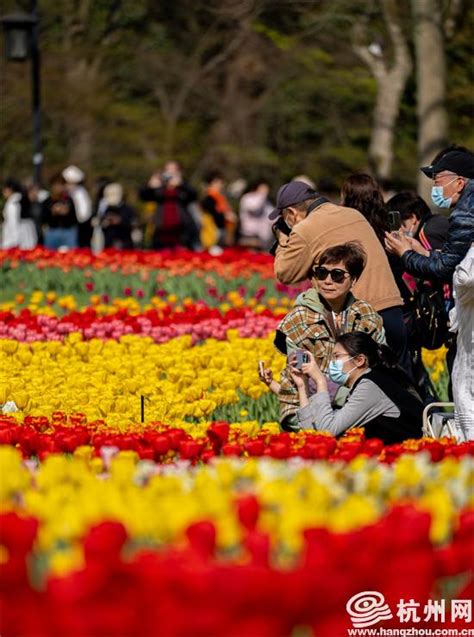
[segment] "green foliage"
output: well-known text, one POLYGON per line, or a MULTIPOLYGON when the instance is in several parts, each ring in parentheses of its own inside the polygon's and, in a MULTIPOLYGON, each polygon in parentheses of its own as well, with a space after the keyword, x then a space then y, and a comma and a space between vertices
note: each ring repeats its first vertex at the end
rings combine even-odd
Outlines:
POLYGON ((262 280, 259 274, 253 274, 249 277, 237 277, 230 279, 214 276, 210 272, 205 278, 198 278, 193 274, 178 276, 166 270, 149 270, 149 276, 144 277, 139 274, 125 274, 107 269, 84 271, 74 267, 66 276, 61 269, 53 267, 38 269, 32 264, 21 264, 14 268, 9 268, 6 262, 0 269, 2 284, 0 291, 0 302, 11 301, 16 293, 22 293, 25 297, 24 307, 28 306, 31 294, 35 291, 54 291, 59 296, 74 295, 80 307, 90 304, 90 295, 106 295, 111 299, 125 297, 127 287, 131 295, 136 296, 139 291, 141 304, 149 303, 151 297, 157 294, 161 296, 175 295, 180 303, 185 297, 195 301, 203 301, 210 306, 217 306, 227 299, 227 293, 239 289, 247 302, 255 297, 258 289, 265 288, 263 303, 270 297, 277 299, 282 298, 282 293, 277 290, 275 279, 262 280), (213 288, 216 292, 208 293, 213 288))
MULTIPOLYGON (((233 2, 229 0, 154 2, 150 0, 98 0, 92 1, 40 0, 42 69, 43 133, 46 178, 73 160, 86 170, 90 186, 99 175, 109 175, 133 189, 170 156, 176 157, 195 178, 217 163, 230 177, 266 174, 276 185, 283 179, 304 171, 318 181, 330 179, 336 188, 349 172, 366 168, 376 90, 375 81, 367 68, 353 55, 350 30, 355 22, 366 25, 368 37, 387 41, 380 2, 339 0, 314 2, 275 0, 233 2)), ((30 64, 2 63, 0 112, 1 178, 14 174, 22 179, 31 173, 30 64)), ((465 3, 446 47, 448 71, 448 107, 451 140, 472 146, 473 3, 465 3)), ((394 178, 403 185, 414 185, 416 178, 416 86, 414 73, 406 88, 397 129, 395 148, 394 178)), ((410 0, 403 0, 398 7, 406 35, 411 38, 410 0)), ((14 10, 15 0, 4 0, 3 13, 14 10)))
POLYGON ((262 424, 266 422, 279 422, 279 404, 277 396, 270 392, 266 393, 258 399, 251 398, 239 391, 239 401, 234 404, 229 404, 216 408, 209 418, 214 421, 224 420, 230 422, 241 422, 245 419, 251 421, 256 420, 262 424))

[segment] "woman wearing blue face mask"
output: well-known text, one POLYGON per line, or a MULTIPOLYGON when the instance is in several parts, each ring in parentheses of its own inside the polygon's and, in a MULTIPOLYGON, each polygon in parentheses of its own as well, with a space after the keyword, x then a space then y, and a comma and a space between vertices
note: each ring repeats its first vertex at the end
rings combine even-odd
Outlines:
POLYGON ((298 390, 300 405, 297 415, 300 428, 326 431, 336 436, 341 434, 352 427, 364 427, 366 438, 378 437, 386 444, 394 444, 409 438, 419 438, 422 434, 422 414, 424 406, 405 373, 396 364, 390 350, 385 346, 378 344, 368 335, 362 332, 354 332, 340 335, 333 350, 333 357, 328 370, 328 376, 335 382, 350 388, 350 394, 344 406, 338 410, 333 409, 329 399, 327 379, 319 368, 311 354, 309 363, 303 364, 301 372, 293 366, 292 375, 298 390), (317 393, 308 398, 307 385, 309 377, 317 384, 317 393))

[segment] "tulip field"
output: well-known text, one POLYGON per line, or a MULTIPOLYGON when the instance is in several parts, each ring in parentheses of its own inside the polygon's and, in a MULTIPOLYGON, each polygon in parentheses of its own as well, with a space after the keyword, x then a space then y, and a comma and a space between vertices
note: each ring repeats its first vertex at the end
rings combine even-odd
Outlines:
MULTIPOLYGON (((286 360, 272 345, 275 328, 303 287, 286 287, 275 282, 272 257, 233 249, 217 257, 187 252, 52 252, 39 248, 30 252, 0 250, 0 637, 345 637, 352 626, 345 604, 361 591, 379 591, 394 613, 383 621, 382 628, 473 629, 471 617, 451 614, 449 601, 472 599, 474 556, 473 442, 458 444, 452 439, 420 439, 386 447, 377 439, 366 440, 358 428, 337 439, 319 432, 284 433, 279 430, 277 399, 258 378, 257 363, 263 359, 277 380, 286 360), (419 604, 419 618, 406 621, 395 612, 401 599, 419 604), (445 619, 422 611, 430 600, 446 600, 445 619)), ((444 393, 447 381, 443 350, 423 353, 434 383, 444 393)))

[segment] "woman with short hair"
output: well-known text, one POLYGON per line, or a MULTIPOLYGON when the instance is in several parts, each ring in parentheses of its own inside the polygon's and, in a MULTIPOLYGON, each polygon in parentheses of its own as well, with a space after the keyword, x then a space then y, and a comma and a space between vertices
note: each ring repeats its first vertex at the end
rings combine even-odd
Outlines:
MULTIPOLYGON (((313 265, 307 277, 311 279, 312 287, 299 295, 292 310, 279 323, 275 338, 275 346, 290 360, 296 350, 305 350, 312 353, 323 371, 327 369, 337 337, 343 333, 358 330, 363 331, 379 342, 385 342, 385 334, 381 317, 370 304, 353 296, 351 289, 364 270, 366 255, 360 244, 355 241, 327 248, 313 265)), ((282 372, 280 383, 275 381, 270 370, 264 370, 260 377, 278 397, 280 404, 280 422, 283 429, 299 429, 294 415, 298 407, 298 394, 288 366, 282 372)), ((337 395, 337 401, 340 405, 344 399, 344 390, 337 395)), ((333 384, 331 395, 335 396, 337 389, 333 384)))

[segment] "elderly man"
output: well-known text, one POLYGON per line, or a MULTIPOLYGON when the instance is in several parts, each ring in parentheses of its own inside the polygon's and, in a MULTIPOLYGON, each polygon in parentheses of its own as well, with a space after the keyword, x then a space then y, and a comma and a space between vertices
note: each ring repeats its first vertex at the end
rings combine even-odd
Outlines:
POLYGON ((474 238, 474 153, 455 150, 442 155, 431 165, 420 169, 435 182, 431 194, 433 203, 441 208, 453 208, 449 218, 449 230, 447 239, 441 250, 428 252, 416 241, 397 233, 386 233, 385 243, 388 250, 401 257, 405 270, 414 276, 438 281, 451 283, 455 268, 461 261, 468 251, 474 238))
POLYGON ((274 265, 275 273, 280 282, 287 284, 293 284, 309 278, 310 269, 324 251, 328 248, 354 241, 359 242, 368 256, 363 273, 353 286, 354 296, 371 304, 383 319, 387 342, 397 353, 400 362, 407 371, 411 371, 407 345, 406 327, 403 321, 402 307, 403 303, 384 250, 371 226, 361 213, 353 209, 333 204, 305 183, 300 181, 293 181, 283 185, 278 191, 276 207, 268 217, 275 221, 274 230, 277 240, 274 265))

